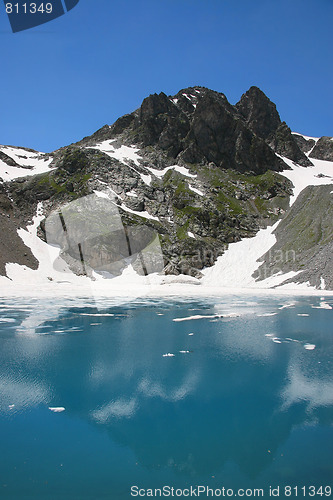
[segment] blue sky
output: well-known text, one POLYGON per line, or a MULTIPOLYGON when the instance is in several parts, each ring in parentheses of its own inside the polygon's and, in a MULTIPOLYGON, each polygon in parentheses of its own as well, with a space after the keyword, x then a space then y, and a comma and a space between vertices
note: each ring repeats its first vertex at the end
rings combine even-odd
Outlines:
POLYGON ((80 0, 79 4, 67 14, 43 26, 15 34, 11 33, 4 6, 0 3, 0 28, 1 60, 0 143, 30 147, 44 151, 50 151, 89 135, 106 123, 111 124, 120 116, 139 107, 144 97, 155 92, 174 94, 182 88, 193 85, 205 86, 224 93, 232 104, 236 103, 244 92, 252 85, 257 85, 276 103, 282 119, 295 131, 314 136, 333 135, 333 66, 332 62, 333 32, 333 0, 80 0))

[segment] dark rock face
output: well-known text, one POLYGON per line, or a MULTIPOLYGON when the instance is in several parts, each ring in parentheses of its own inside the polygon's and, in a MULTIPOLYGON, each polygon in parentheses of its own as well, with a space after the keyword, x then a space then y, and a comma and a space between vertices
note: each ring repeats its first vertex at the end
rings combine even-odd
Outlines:
POLYGON ((310 155, 310 157, 317 159, 331 161, 333 161, 333 138, 324 136, 320 138, 317 142, 310 155))
POLYGON ((267 145, 249 130, 234 112, 230 112, 224 100, 214 95, 207 94, 198 103, 195 111, 189 136, 187 141, 188 145, 182 155, 182 159, 196 162, 204 160, 226 169, 230 168, 242 172, 253 172, 257 174, 264 173, 267 169, 279 171, 283 169, 283 164, 275 156, 267 145))
POLYGON ((13 158, 12 158, 6 154, 4 152, 0 151, 0 160, 1 160, 9 166, 18 166, 18 165, 13 158))
POLYGON ((241 100, 236 104, 236 108, 244 119, 248 127, 257 135, 266 141, 273 150, 280 155, 286 157, 303 166, 312 166, 311 162, 301 150, 290 130, 286 123, 282 122, 275 106, 259 88, 255 87, 251 87, 241 98, 241 100))
POLYGON ((252 86, 246 93, 242 95, 240 101, 236 104, 236 108, 243 118, 244 118, 247 125, 256 135, 266 140, 274 135, 281 123, 281 120, 275 104, 270 101, 269 99, 258 87, 252 86))
POLYGON ((269 169, 279 171, 286 167, 259 136, 255 136, 223 94, 199 87, 181 90, 174 98, 167 97, 164 93, 151 95, 143 101, 132 126, 132 136, 144 146, 158 146, 171 158, 180 159, 188 163, 198 163, 203 164, 211 162, 220 167, 225 169, 229 168, 244 172, 262 173, 269 169))
POLYGON ((270 143, 273 150, 280 155, 291 159, 295 162, 303 166, 310 166, 313 164, 311 162, 304 154, 300 149, 297 142, 292 134, 290 129, 285 122, 282 122, 276 131, 270 143))
POLYGON ((307 153, 313 148, 315 144, 315 140, 311 139, 306 139, 301 135, 294 133, 293 132, 293 136, 295 140, 302 152, 307 153))
POLYGON ((134 130, 137 134, 137 138, 142 142, 144 146, 157 145, 163 150, 167 152, 169 156, 175 158, 181 150, 181 142, 189 131, 190 127, 189 121, 185 113, 180 109, 163 93, 159 94, 154 94, 144 99, 134 124, 134 130))
POLYGON ((17 228, 20 224, 16 218, 13 209, 11 200, 9 199, 3 186, 0 185, 0 231, 2 236, 0 239, 0 275, 5 276, 6 274, 6 263, 17 263, 21 265, 25 265, 33 269, 37 269, 38 266, 38 262, 29 248, 25 246, 22 240, 17 233, 17 228))

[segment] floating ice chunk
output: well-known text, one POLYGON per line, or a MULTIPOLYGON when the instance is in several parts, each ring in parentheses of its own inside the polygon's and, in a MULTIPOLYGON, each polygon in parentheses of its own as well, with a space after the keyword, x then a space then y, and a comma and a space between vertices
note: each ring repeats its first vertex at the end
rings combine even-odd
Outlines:
POLYGON ((173 321, 176 322, 180 322, 193 320, 204 319, 211 319, 224 318, 228 318, 239 317, 239 315, 235 313, 231 313, 227 314, 223 314, 205 315, 195 315, 187 317, 181 318, 174 318, 173 321))
POLYGON ((319 306, 316 306, 312 305, 312 308, 319 309, 324 309, 331 310, 332 308, 332 306, 326 302, 325 301, 321 301, 319 306))
POLYGON ((317 347, 313 344, 308 343, 304 345, 304 348, 307 350, 313 350, 317 347))
POLYGON ((102 317, 112 317, 115 315, 111 313, 80 313, 81 316, 85 316, 102 317))
POLYGON ((278 308, 281 310, 286 308, 290 308, 295 306, 295 302, 293 302, 285 304, 278 308))
POLYGON ((190 351, 188 350, 181 350, 178 352, 185 354, 186 353, 190 353, 190 351))
POLYGON ((298 313, 297 316, 303 317, 307 317, 310 315, 306 313, 298 313))
POLYGON ((273 335, 275 334, 265 334, 265 336, 270 338, 275 336, 273 335))
POLYGON ((279 338, 275 337, 273 337, 272 340, 273 342, 281 344, 282 342, 279 338))
POLYGON ((190 333, 187 335, 192 336, 194 335, 194 333, 190 333))
POLYGON ((190 316, 182 318, 174 318, 173 321, 176 322, 180 322, 193 320, 204 319, 210 319, 215 318, 218 316, 216 315, 192 315, 194 316, 190 316))
POLYGON ((53 412, 55 413, 59 413, 65 411, 65 408, 63 407, 49 407, 48 409, 53 412))
POLYGON ((162 355, 164 356, 162 357, 173 357, 176 355, 172 353, 167 353, 162 355))
POLYGON ((15 406, 15 404, 12 404, 8 406, 9 409, 13 409, 15 406))
POLYGON ((6 317, 4 318, 0 318, 0 322, 6 323, 10 323, 15 322, 15 319, 11 318, 6 318, 6 317))
POLYGON ((267 317, 277 315, 277 312, 272 312, 274 313, 265 313, 259 314, 256 316, 261 317, 267 317))

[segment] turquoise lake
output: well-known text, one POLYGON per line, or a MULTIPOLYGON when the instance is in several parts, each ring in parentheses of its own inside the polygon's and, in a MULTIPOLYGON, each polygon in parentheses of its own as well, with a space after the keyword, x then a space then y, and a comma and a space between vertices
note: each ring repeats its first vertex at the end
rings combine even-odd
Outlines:
POLYGON ((333 321, 333 297, 233 297, 179 300, 164 299, 106 300, 97 306, 88 300, 56 300, 0 299, 0 499, 58 500, 131 499, 140 488, 143 497, 148 498, 149 490, 174 487, 178 497, 186 488, 204 486, 221 492, 223 487, 238 497, 239 490, 263 489, 264 498, 270 498, 269 489, 280 487, 279 498, 287 498, 285 487, 293 487, 291 497, 296 498, 328 498, 333 481, 333 321))

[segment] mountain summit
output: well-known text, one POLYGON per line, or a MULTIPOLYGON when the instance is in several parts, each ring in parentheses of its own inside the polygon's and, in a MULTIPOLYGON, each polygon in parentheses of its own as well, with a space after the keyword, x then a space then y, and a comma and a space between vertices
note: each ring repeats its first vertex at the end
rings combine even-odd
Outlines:
MULTIPOLYGON (((1 222, 3 230, 12 235, 3 252, 0 273, 4 274, 6 261, 14 261, 32 267, 37 265, 29 249, 18 250, 18 237, 13 237, 15 227, 26 225, 41 206, 45 218, 73 201, 94 193, 109 198, 119 211, 127 234, 139 236, 140 231, 134 228, 144 227, 158 234, 164 258, 164 272, 168 274, 186 274, 200 279, 205 268, 214 265, 218 256, 223 255, 230 243, 255 236, 260 229, 272 225, 288 211, 289 199, 293 192, 292 173, 295 164, 306 171, 313 169, 317 150, 322 158, 330 154, 330 143, 324 138, 310 147, 306 138, 292 133, 286 123, 281 121, 276 107, 260 89, 251 86, 236 105, 231 105, 224 94, 198 86, 184 89, 172 96, 153 94, 144 99, 139 109, 118 119, 113 125, 106 125, 90 136, 47 155, 29 150, 21 150, 4 146, 0 148, 1 175, 6 182, 1 185, 0 201, 3 212, 1 222), (10 250, 15 247, 19 256, 10 250)), ((116 238, 104 238, 97 246, 92 244, 85 247, 85 269, 110 272, 110 259, 116 259, 112 248, 116 238)), ((61 255, 74 272, 78 272, 75 262, 80 256, 64 245, 61 255)), ((38 229, 39 238, 45 239, 45 220, 38 229)), ((124 266, 112 266, 112 275, 123 273, 124 266)), ((142 241, 150 235, 142 229, 142 241)))

